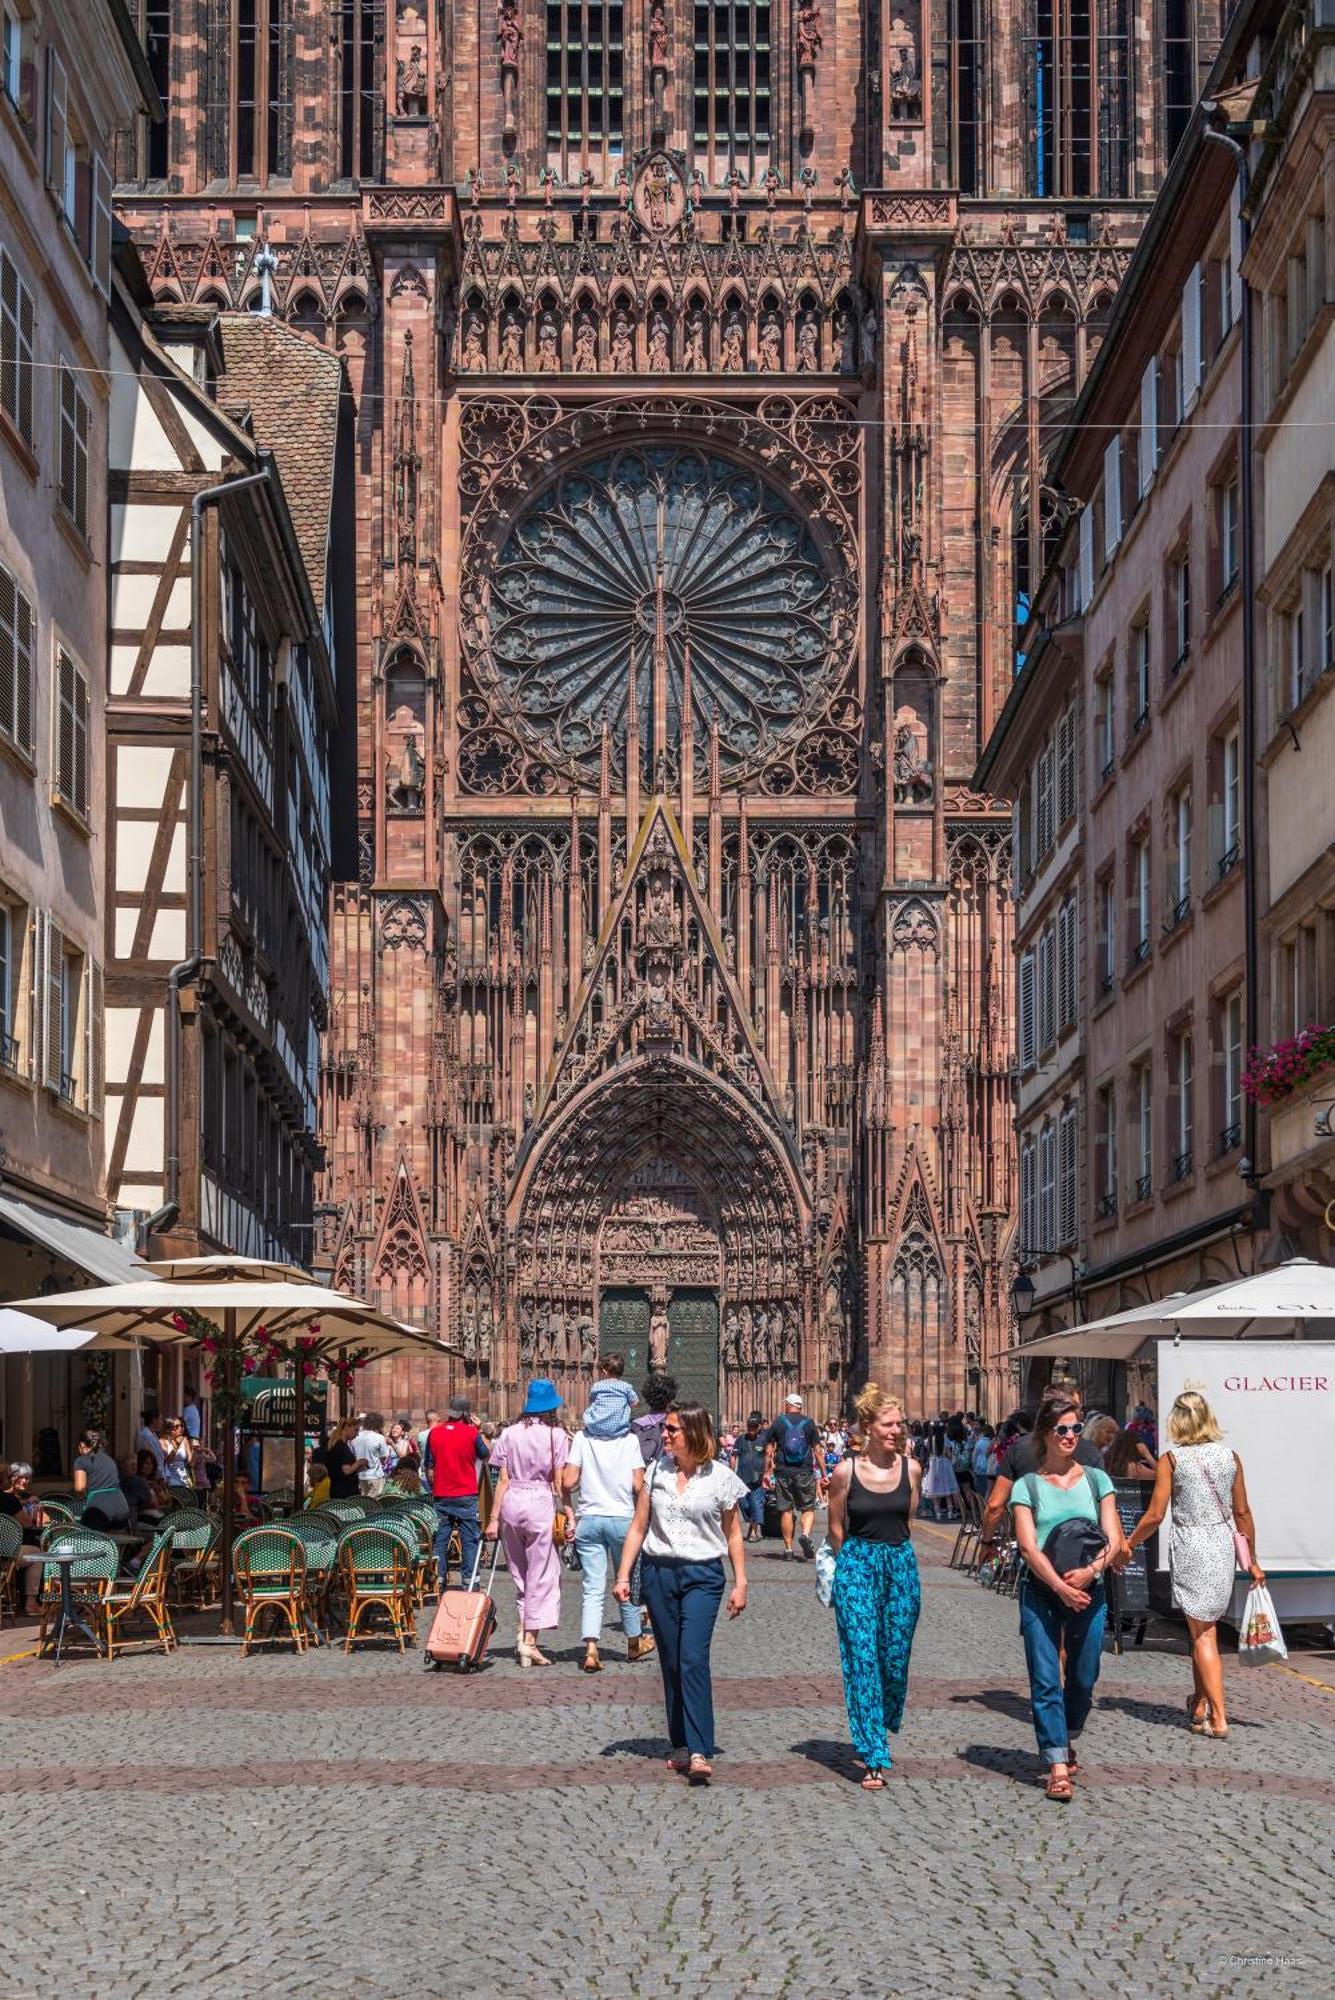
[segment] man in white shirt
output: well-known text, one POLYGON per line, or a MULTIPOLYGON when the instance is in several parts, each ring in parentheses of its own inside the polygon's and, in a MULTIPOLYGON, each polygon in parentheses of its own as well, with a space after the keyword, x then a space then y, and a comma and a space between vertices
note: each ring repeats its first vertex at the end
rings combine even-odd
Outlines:
POLYGON ((382 1493, 391 1455, 387 1440, 383 1433, 383 1417, 377 1412, 369 1412, 364 1416, 362 1428, 352 1442, 352 1447, 358 1459, 365 1462, 359 1477, 360 1492, 369 1497, 377 1497, 382 1493))
MULTIPOLYGON (((644 1464, 638 1439, 628 1428, 620 1437, 598 1438, 581 1431, 574 1435, 561 1476, 562 1493, 569 1496, 578 1484, 579 1494, 575 1543, 582 1575, 582 1637, 586 1653, 581 1668, 588 1673, 602 1670, 599 1646, 607 1583, 615 1578, 644 1479, 644 1464)), ((654 1638, 644 1633, 642 1608, 627 1602, 619 1607, 629 1660, 646 1659, 654 1650, 654 1638)))

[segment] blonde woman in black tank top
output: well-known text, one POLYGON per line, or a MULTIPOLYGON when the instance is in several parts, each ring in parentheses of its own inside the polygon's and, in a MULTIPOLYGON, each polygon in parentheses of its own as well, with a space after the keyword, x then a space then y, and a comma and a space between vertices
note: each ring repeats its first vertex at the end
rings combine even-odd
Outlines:
POLYGON ((856 1398, 855 1407, 864 1438, 863 1450, 840 1465, 831 1479, 828 1535, 836 1556, 833 1595, 850 1732, 855 1750, 866 1766, 863 1789, 880 1790, 891 1762, 886 1733, 898 1733, 904 1707, 912 1642, 920 1607, 920 1582, 909 1527, 919 1499, 922 1470, 907 1450, 907 1427, 902 1407, 872 1382, 856 1398))

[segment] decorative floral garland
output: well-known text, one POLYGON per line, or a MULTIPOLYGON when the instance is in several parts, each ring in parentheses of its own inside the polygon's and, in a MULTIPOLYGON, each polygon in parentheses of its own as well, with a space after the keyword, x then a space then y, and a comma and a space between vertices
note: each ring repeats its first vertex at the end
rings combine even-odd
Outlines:
POLYGON ((319 1320, 312 1319, 305 1334, 280 1338, 262 1324, 232 1339, 210 1318, 192 1309, 173 1313, 171 1323, 177 1331, 197 1339, 212 1388, 215 1409, 224 1423, 241 1412, 240 1379, 245 1374, 280 1375, 289 1367, 299 1383, 321 1371, 340 1391, 351 1391, 357 1372, 373 1358, 372 1350, 364 1347, 336 1353, 324 1350, 319 1320), (229 1379, 237 1384, 235 1392, 227 1390, 229 1379))
POLYGON ((1335 1027, 1310 1024, 1295 1035, 1284 1039, 1267 1049, 1252 1048, 1242 1079, 1242 1089, 1249 1100, 1263 1106, 1272 1106, 1285 1100, 1316 1074, 1335 1061, 1335 1027))

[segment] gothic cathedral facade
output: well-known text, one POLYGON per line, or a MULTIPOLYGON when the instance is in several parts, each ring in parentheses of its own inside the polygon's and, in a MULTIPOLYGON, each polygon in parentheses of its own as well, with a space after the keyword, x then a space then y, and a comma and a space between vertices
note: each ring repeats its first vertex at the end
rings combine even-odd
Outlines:
POLYGON ((1017 624, 1063 514, 1043 464, 1098 345, 1141 221, 1219 43, 1221 7, 1184 0, 156 0, 134 0, 169 121, 124 137, 118 200, 160 299, 273 310, 344 357, 356 405, 358 679, 343 689, 318 1258, 343 1286, 434 1328, 449 1346, 435 1378, 387 1380, 385 1404, 440 1402, 451 1388, 500 1415, 535 1370, 577 1396, 600 1346, 658 1362, 731 1418, 796 1383, 820 1415, 870 1372, 923 1412, 1004 1401, 1014 1238, 1008 806, 973 792, 970 775, 1013 678, 1017 624))

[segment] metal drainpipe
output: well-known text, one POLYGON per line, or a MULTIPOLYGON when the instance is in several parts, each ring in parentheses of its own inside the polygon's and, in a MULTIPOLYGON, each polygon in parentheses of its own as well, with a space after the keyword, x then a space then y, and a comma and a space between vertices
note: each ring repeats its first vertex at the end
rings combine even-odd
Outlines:
POLYGON ((191 571, 189 836, 187 949, 190 955, 170 969, 165 1108, 168 1150, 165 1164, 164 1207, 175 1205, 179 1217, 181 1158, 179 1123, 181 1048, 180 992, 184 985, 196 977, 202 963, 203 837, 202 775, 203 691, 202 681, 201 606, 203 593, 202 520, 204 508, 229 495, 270 480, 272 461, 267 459, 259 472, 197 490, 192 499, 190 545, 191 571))
MULTIPOLYGON (((1251 288, 1240 270, 1241 304, 1240 359, 1241 376, 1240 499, 1242 545, 1241 582, 1243 609, 1243 677, 1241 711, 1241 739, 1243 796, 1244 956, 1246 1048, 1255 1047, 1259 1040, 1259 982, 1258 839, 1256 802, 1257 712, 1255 665, 1255 521, 1253 455, 1253 317, 1251 288)), ((1217 100, 1203 102, 1203 139, 1227 147, 1236 162, 1240 225, 1240 258, 1245 258, 1251 232, 1246 207, 1250 179, 1247 148, 1227 130, 1208 121, 1220 114, 1217 100)), ((1244 1108, 1244 1149, 1238 1172, 1247 1186, 1255 1188, 1258 1171, 1258 1105, 1249 1097, 1244 1108)))

